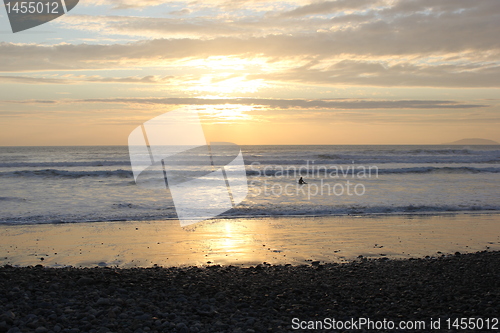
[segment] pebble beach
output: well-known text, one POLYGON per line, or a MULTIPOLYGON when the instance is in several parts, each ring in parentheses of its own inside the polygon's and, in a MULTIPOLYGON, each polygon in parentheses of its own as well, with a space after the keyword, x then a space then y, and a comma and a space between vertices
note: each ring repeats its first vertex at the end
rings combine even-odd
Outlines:
MULTIPOLYGON (((454 332, 458 330, 445 327, 446 320, 457 318, 498 318, 500 313, 500 251, 483 251, 470 254, 453 254, 414 259, 368 259, 361 257, 350 263, 327 263, 313 262, 307 265, 272 265, 265 263, 248 267, 222 266, 162 267, 121 269, 106 267, 84 268, 48 268, 41 265, 23 267, 3 266, 0 270, 0 332, 72 332, 279 332, 302 331, 294 329, 294 323, 313 323, 327 318, 343 321, 355 320, 362 317, 375 321, 389 320, 397 323, 403 320, 422 320, 428 326, 411 332, 430 332, 430 320, 441 320, 441 332, 454 332)), ((316 331, 334 331, 323 328, 316 331)), ((374 331, 364 328, 357 331, 374 331)), ((385 329, 375 331, 399 331, 385 329)))

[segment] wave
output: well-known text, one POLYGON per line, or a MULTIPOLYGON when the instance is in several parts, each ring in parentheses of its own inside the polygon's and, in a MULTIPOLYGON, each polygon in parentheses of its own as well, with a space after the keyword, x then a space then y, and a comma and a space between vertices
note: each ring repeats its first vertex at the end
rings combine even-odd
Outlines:
POLYGON ((262 158, 258 160, 245 157, 245 164, 248 165, 255 163, 262 165, 303 165, 315 163, 316 164, 334 164, 338 165, 343 164, 369 164, 373 165, 401 163, 410 164, 500 164, 500 156, 461 156, 424 157, 410 156, 391 156, 375 155, 371 156, 349 155, 337 155, 331 158, 320 158, 313 156, 300 158, 296 157, 292 158, 281 158, 274 156, 267 158, 269 159, 262 158))
MULTIPOLYGON (((317 165, 307 168, 303 166, 296 167, 284 166, 281 168, 267 168, 259 170, 251 169, 247 168, 246 175, 249 177, 256 177, 260 176, 271 177, 295 177, 302 176, 343 178, 360 176, 363 177, 363 172, 366 176, 370 175, 373 176, 387 174, 423 174, 438 173, 461 174, 496 173, 500 173, 500 167, 469 167, 465 166, 457 167, 435 167, 431 166, 423 167, 391 168, 384 169, 374 166, 370 167, 362 166, 339 166, 335 168, 317 165)), ((49 169, 41 170, 24 170, 5 172, 0 172, 0 177, 37 177, 46 178, 50 177, 67 178, 98 177, 108 177, 133 178, 133 174, 131 171, 122 169, 114 170, 71 171, 67 170, 49 169)), ((231 175, 232 171, 226 170, 227 174, 231 175)), ((189 174, 189 172, 184 170, 184 173, 189 174)), ((196 170, 192 174, 197 175, 196 170)))
MULTIPOLYGON (((416 149, 403 151, 398 149, 382 150, 342 151, 329 153, 323 153, 303 151, 285 152, 277 150, 266 154, 243 153, 244 161, 247 166, 256 163, 262 165, 293 165, 302 166, 308 164, 333 164, 337 165, 346 164, 353 164, 378 165, 394 163, 417 164, 429 163, 434 164, 471 164, 475 163, 486 164, 500 164, 500 150, 478 150, 456 149, 416 149)), ((38 162, 6 161, 0 162, 0 169, 4 168, 21 169, 25 168, 50 169, 84 168, 89 167, 96 168, 103 167, 130 168, 130 162, 126 155, 117 160, 95 160, 61 161, 54 162, 46 161, 38 162)), ((197 160, 189 160, 186 165, 195 165, 197 160)))
POLYGON ((12 202, 25 202, 26 200, 25 198, 13 197, 0 197, 0 202, 7 202, 5 201, 12 202))
MULTIPOLYGON (((436 149, 428 148, 416 148, 414 149, 410 149, 406 150, 402 149, 394 149, 364 150, 360 152, 370 154, 376 153, 391 155, 469 155, 480 154, 481 151, 469 149, 445 148, 434 148, 436 149)), ((487 151, 491 153, 491 150, 487 151)))
POLYGON ((473 205, 469 206, 461 205, 456 206, 452 205, 414 205, 392 206, 364 206, 355 205, 351 206, 344 206, 328 207, 324 206, 320 207, 315 206, 307 207, 299 207, 295 206, 263 209, 256 209, 249 207, 236 208, 221 214, 222 217, 257 216, 330 216, 355 215, 353 214, 368 215, 391 214, 407 214, 430 213, 434 214, 455 212, 500 212, 500 206, 488 205, 473 205))
MULTIPOLYGON (((375 147, 372 149, 357 149, 354 147, 348 150, 339 149, 334 153, 353 153, 361 155, 400 155, 398 156, 405 155, 471 155, 494 154, 499 154, 500 151, 496 145, 494 150, 487 145, 488 149, 455 148, 446 148, 440 147, 433 148, 429 146, 422 148, 416 148, 404 149, 400 147, 396 148, 390 148, 386 146, 387 148, 382 149, 375 147)), ((331 154, 321 154, 317 156, 323 155, 327 157, 331 154)))
POLYGON ((423 167, 393 168, 386 169, 377 167, 355 166, 339 166, 335 168, 315 165, 310 168, 302 167, 294 167, 272 168, 274 169, 267 168, 259 170, 247 170, 247 176, 290 177, 296 177, 303 175, 322 177, 335 177, 341 178, 361 176, 366 175, 376 176, 382 174, 413 174, 444 173, 472 174, 481 173, 500 173, 500 167, 485 167, 481 168, 477 167, 431 167, 433 166, 423 167))
POLYGON ((109 177, 132 178, 133 176, 132 171, 119 169, 120 170, 107 170, 85 171, 74 171, 51 169, 45 169, 43 170, 24 170, 8 172, 0 172, 0 177, 43 177, 45 178, 50 177, 71 178, 94 177, 109 177))
MULTIPOLYGON (((231 209, 213 219, 226 219, 276 217, 340 216, 362 215, 364 216, 405 215, 426 214, 435 215, 459 213, 494 214, 500 213, 500 206, 486 205, 459 206, 447 205, 405 205, 401 206, 347 206, 329 207, 323 206, 318 208, 317 206, 303 207, 292 206, 286 207, 264 208, 238 207, 231 209)), ((0 225, 19 225, 48 224, 78 223, 101 222, 171 220, 176 220, 177 217, 173 209, 166 210, 159 213, 147 212, 141 213, 128 213, 132 207, 128 204, 124 204, 116 208, 122 208, 123 214, 115 214, 111 217, 89 216, 42 216, 42 215, 0 219, 0 225)))
POLYGON ((387 169, 383 169, 379 170, 379 174, 407 173, 420 173, 418 174, 427 173, 500 173, 500 168, 496 167, 486 167, 482 168, 474 167, 415 167, 411 168, 403 168, 387 169))
POLYGON ((0 162, 0 168, 23 168, 27 167, 44 168, 50 168, 73 167, 91 167, 114 166, 130 166, 130 160, 123 160, 121 161, 81 161, 71 162, 67 161, 59 162, 0 162))
POLYGON ((277 165, 304 164, 308 161, 317 163, 332 164, 349 164, 353 163, 373 164, 402 163, 480 163, 500 163, 500 150, 496 149, 475 150, 471 149, 442 148, 436 149, 425 148, 405 149, 368 149, 358 150, 354 148, 350 150, 337 150, 320 152, 316 151, 307 151, 307 147, 299 151, 281 151, 277 150, 257 158, 251 155, 244 155, 246 163, 249 164, 256 162, 267 165, 277 165))

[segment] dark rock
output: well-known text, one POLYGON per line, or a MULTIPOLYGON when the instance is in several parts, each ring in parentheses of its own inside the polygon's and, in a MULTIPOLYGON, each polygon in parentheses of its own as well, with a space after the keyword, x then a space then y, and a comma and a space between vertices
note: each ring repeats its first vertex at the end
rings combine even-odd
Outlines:
POLYGON ((15 313, 14 313, 11 311, 7 311, 1 314, 3 315, 0 316, 0 320, 8 322, 12 322, 16 317, 15 313))
POLYGON ((111 304, 111 300, 107 298, 99 298, 95 304, 99 306, 104 306, 109 305, 111 304))
POLYGON ((10 325, 7 324, 6 321, 2 321, 1 323, 0 321, 0 332, 6 332, 10 329, 10 325))
POLYGON ((177 332, 182 333, 189 333, 190 331, 190 330, 185 323, 178 323, 176 326, 176 328, 177 332))
POLYGON ((22 331, 17 327, 13 327, 11 328, 6 332, 9 333, 19 333, 22 331))
POLYGON ((77 284, 80 285, 88 285, 94 283, 94 279, 93 279, 89 277, 80 277, 82 278, 78 279, 77 284))
POLYGON ((421 258, 413 260, 365 259, 343 264, 316 264, 296 266, 277 266, 261 264, 253 268, 240 268, 227 266, 136 269, 93 268, 89 269, 62 268, 58 269, 26 267, 0 268, 0 332, 43 332, 43 327, 53 333, 102 332, 267 332, 291 332, 291 319, 297 317, 303 320, 316 320, 320 318, 384 318, 395 320, 427 320, 431 318, 470 317, 484 316, 493 317, 498 313, 500 280, 500 252, 482 252, 474 254, 461 254, 426 260, 421 258))

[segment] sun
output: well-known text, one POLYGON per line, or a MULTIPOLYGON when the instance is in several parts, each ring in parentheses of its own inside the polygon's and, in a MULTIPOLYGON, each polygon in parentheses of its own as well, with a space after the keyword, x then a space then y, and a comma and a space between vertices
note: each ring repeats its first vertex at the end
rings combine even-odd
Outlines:
POLYGON ((218 74, 213 74, 203 75, 189 90, 198 94, 210 94, 210 96, 225 97, 250 93, 255 93, 266 86, 264 80, 256 79, 258 80, 247 80, 245 75, 239 76, 235 76, 235 74, 227 73, 222 73, 218 74))
POLYGON ((269 66, 265 59, 258 58, 246 59, 248 58, 228 57, 217 56, 219 57, 210 57, 203 59, 190 60, 181 65, 186 66, 199 73, 199 77, 191 82, 191 86, 188 90, 197 94, 207 94, 220 97, 241 96, 241 94, 254 93, 268 86, 264 79, 248 79, 248 73, 263 73, 269 70, 269 66))
POLYGON ((200 110, 199 112, 201 116, 212 124, 221 123, 233 122, 246 121, 252 120, 252 116, 250 113, 254 110, 254 106, 237 104, 232 105, 224 104, 219 105, 206 105, 200 106, 200 110))

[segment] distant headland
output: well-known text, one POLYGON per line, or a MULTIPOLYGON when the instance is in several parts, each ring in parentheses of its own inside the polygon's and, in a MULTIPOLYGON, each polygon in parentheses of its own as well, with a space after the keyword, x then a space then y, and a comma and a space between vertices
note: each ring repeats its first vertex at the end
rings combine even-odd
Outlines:
POLYGON ((500 145, 500 143, 497 142, 492 140, 476 138, 466 138, 468 139, 463 139, 449 143, 445 143, 444 145, 500 145))

